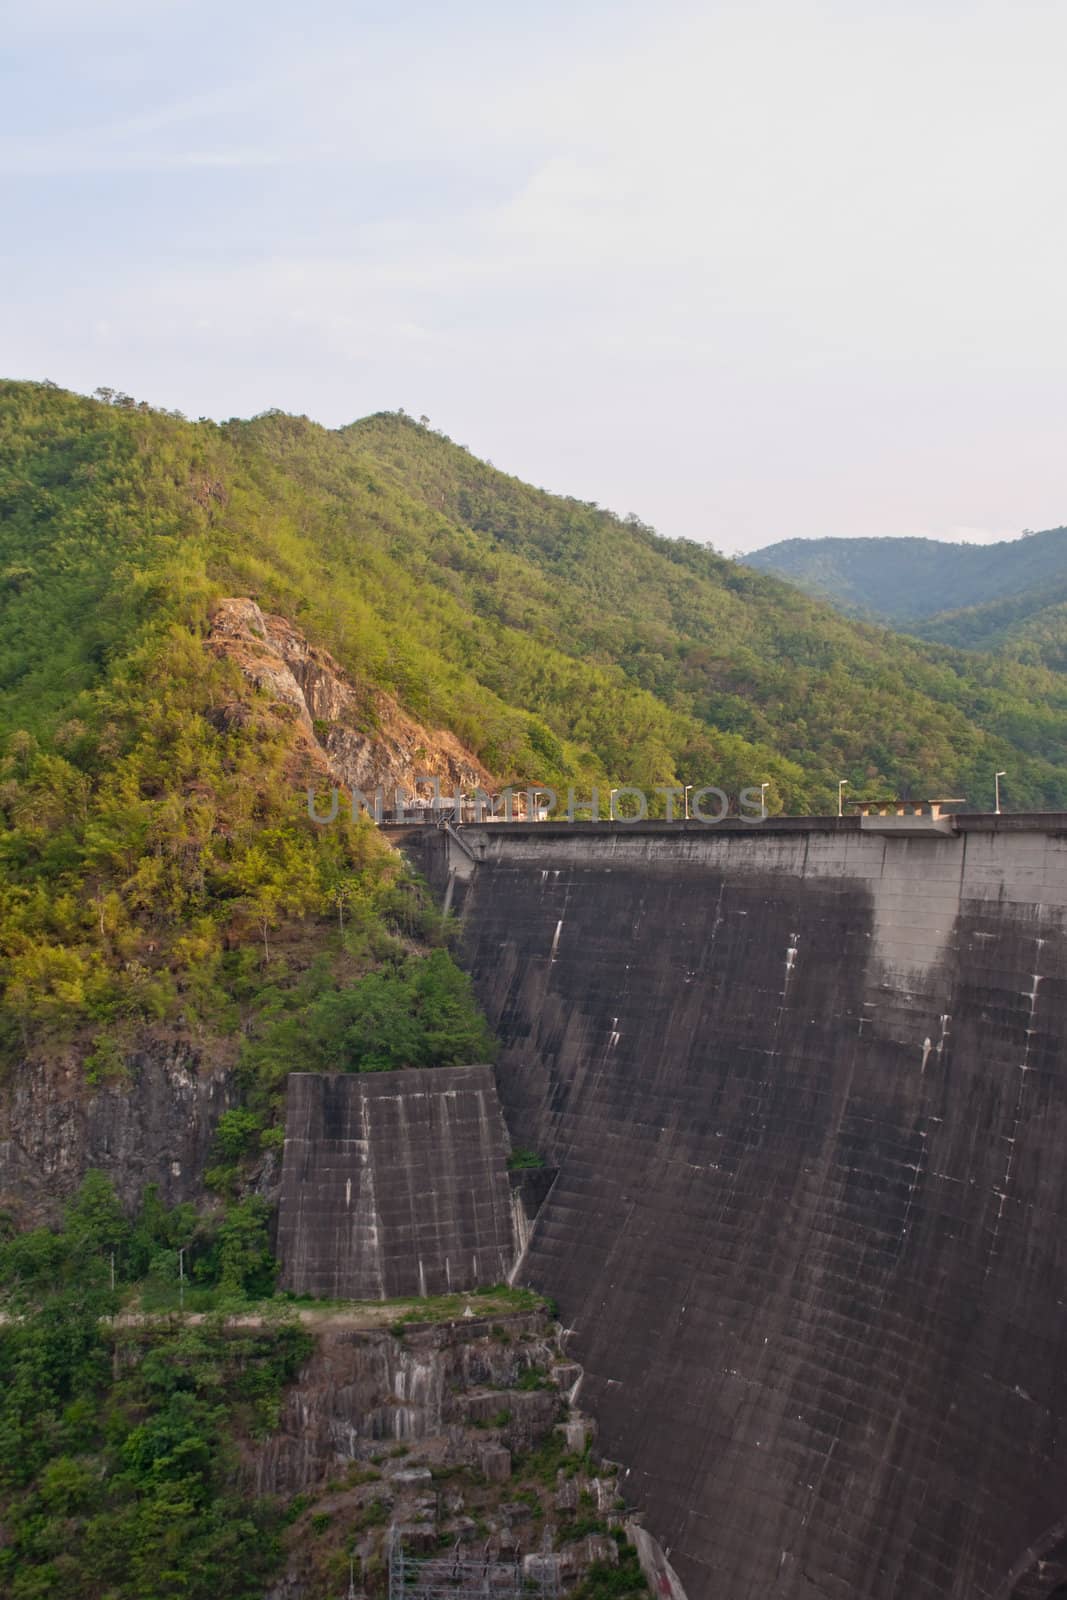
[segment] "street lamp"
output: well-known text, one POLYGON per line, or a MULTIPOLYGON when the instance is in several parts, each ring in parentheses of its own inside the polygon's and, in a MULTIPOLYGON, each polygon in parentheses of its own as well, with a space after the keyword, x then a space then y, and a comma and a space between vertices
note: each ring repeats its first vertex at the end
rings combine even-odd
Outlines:
POLYGON ((691 783, 684 787, 683 799, 684 807, 684 815, 686 820, 689 820, 689 804, 688 797, 690 792, 695 785, 691 783))
POLYGON ((995 814, 1001 814, 999 779, 1006 775, 1006 771, 1003 769, 995 772, 995 814))
POLYGON ((614 795, 618 792, 617 788, 612 788, 609 793, 609 821, 615 821, 614 806, 614 795))
POLYGON ((769 781, 765 781, 760 784, 762 819, 766 819, 767 815, 766 802, 765 798, 766 790, 769 785, 769 781))
POLYGON ((843 789, 848 786, 848 780, 838 780, 838 817, 843 816, 843 789))

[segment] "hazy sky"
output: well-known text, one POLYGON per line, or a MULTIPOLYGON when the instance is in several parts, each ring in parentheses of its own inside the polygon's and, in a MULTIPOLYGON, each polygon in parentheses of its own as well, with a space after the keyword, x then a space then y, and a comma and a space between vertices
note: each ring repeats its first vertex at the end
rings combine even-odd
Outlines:
POLYGON ((401 405, 512 472, 732 551, 795 535, 906 534, 986 538, 1067 522, 1067 212, 1066 4, 948 0, 738 0, 734 3, 421 4, 254 0, 4 0, 0 5, 0 371, 88 390, 105 383, 161 405, 222 418, 281 405, 332 425, 401 405))

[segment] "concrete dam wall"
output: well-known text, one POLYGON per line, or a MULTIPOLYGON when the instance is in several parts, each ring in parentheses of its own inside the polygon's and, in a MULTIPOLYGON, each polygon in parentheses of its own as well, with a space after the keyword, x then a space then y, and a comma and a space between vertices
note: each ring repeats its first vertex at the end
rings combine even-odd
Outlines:
POLYGON ((1067 1576, 1067 818, 958 818, 956 829, 872 827, 859 818, 713 827, 516 825, 405 833, 401 841, 463 916, 466 962, 504 1047, 496 1075, 512 1137, 558 1169, 518 1275, 556 1298, 585 1373, 581 1402, 598 1418, 606 1451, 630 1466, 627 1485, 695 1600, 1047 1600, 1067 1576))
POLYGON ((286 1129, 277 1241, 282 1287, 323 1298, 373 1299, 432 1294, 487 1285, 504 1280, 516 1260, 511 1196, 506 1165, 508 1144, 492 1070, 484 1065, 360 1075, 291 1074, 288 1080, 286 1129))

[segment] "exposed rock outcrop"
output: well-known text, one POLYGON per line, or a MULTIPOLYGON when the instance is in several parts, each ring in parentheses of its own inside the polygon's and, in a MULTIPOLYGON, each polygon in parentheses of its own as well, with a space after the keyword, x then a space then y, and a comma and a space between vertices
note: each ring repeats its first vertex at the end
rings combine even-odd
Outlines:
MULTIPOLYGON (((124 1054, 119 1078, 95 1088, 86 1082, 85 1047, 24 1059, 0 1087, 0 1206, 27 1223, 55 1216, 63 1197, 73 1191, 89 1167, 108 1171, 124 1203, 133 1206, 146 1183, 156 1183, 168 1203, 196 1198, 217 1116, 235 1101, 227 1042, 215 1039, 202 1049, 179 1037, 146 1042, 124 1054)), ((390 696, 369 686, 357 686, 329 653, 314 646, 282 617, 265 614, 252 599, 235 597, 218 603, 207 644, 216 656, 234 662, 250 685, 269 698, 276 716, 291 725, 293 784, 315 782, 369 793, 382 784, 390 806, 398 784, 410 791, 418 774, 436 774, 445 793, 493 784, 489 774, 449 731, 425 729, 404 713, 390 696)), ((251 718, 250 700, 237 697, 215 714, 223 726, 239 727, 251 718)))
MULTIPOLYGON (((367 1595, 384 1594, 390 1549, 439 1562, 422 1579, 451 1590, 461 1562, 476 1563, 477 1587, 489 1597, 516 1571, 531 1592, 555 1594, 580 1580, 592 1563, 630 1562, 632 1572, 620 1592, 638 1587, 637 1560, 625 1550, 638 1531, 622 1496, 620 1468, 598 1458, 594 1424, 573 1406, 580 1370, 563 1354, 561 1329, 543 1310, 378 1331, 346 1327, 335 1319, 316 1332, 314 1352, 287 1394, 276 1433, 248 1455, 245 1479, 260 1494, 288 1499, 299 1493, 302 1510, 289 1531, 287 1570, 271 1589, 267 1600, 313 1600, 338 1591, 337 1579, 347 1577, 349 1552, 367 1595)), ((639 1560, 664 1559, 655 1542, 645 1534, 639 1560)))
POLYGON ((542 1311, 504 1316, 492 1324, 479 1320, 409 1326, 402 1334, 329 1325, 316 1333, 314 1353, 287 1395, 276 1434, 260 1448, 250 1469, 257 1493, 289 1495, 332 1479, 344 1465, 380 1454, 388 1447, 434 1446, 430 1456, 475 1466, 484 1447, 498 1443, 513 1451, 528 1449, 561 1419, 565 1410, 557 1384, 525 1391, 514 1388, 526 1372, 553 1371, 558 1363, 568 1377, 573 1366, 563 1366, 555 1332, 542 1311))
MULTIPOLYGON (((443 793, 493 787, 495 781, 473 754, 445 729, 429 730, 408 716, 391 696, 368 685, 356 685, 330 653, 313 645, 283 617, 264 613, 253 599, 237 597, 221 600, 213 616, 207 645, 218 657, 233 661, 250 683, 296 721, 295 742, 311 774, 349 790, 360 789, 369 795, 379 784, 385 789, 388 806, 398 785, 410 792, 417 777, 427 773, 439 778, 443 793)), ((240 704, 226 708, 225 717, 238 723, 246 713, 240 704)))
POLYGON ((54 1217, 64 1196, 74 1191, 87 1169, 97 1167, 108 1171, 124 1204, 133 1208, 146 1184, 156 1184, 168 1205, 200 1197, 206 1156, 218 1116, 236 1101, 228 1062, 204 1059, 188 1041, 161 1039, 147 1042, 127 1055, 122 1079, 87 1091, 84 1062, 73 1051, 50 1059, 32 1058, 20 1064, 0 1094, 0 1206, 27 1223, 54 1217))

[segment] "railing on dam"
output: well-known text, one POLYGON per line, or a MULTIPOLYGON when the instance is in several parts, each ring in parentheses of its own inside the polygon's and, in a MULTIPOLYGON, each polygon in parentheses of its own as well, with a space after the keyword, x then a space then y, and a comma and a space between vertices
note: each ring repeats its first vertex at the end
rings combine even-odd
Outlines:
POLYGON ((376 819, 387 834, 394 830, 405 835, 476 828, 497 837, 630 836, 656 836, 674 838, 728 834, 755 837, 768 834, 849 835, 867 833, 900 837, 958 837, 974 834, 1067 834, 1067 812, 961 813, 939 816, 852 812, 843 816, 778 814, 765 817, 741 817, 731 814, 720 819, 603 817, 599 819, 556 817, 479 817, 472 811, 439 810, 426 807, 384 813, 376 819))

